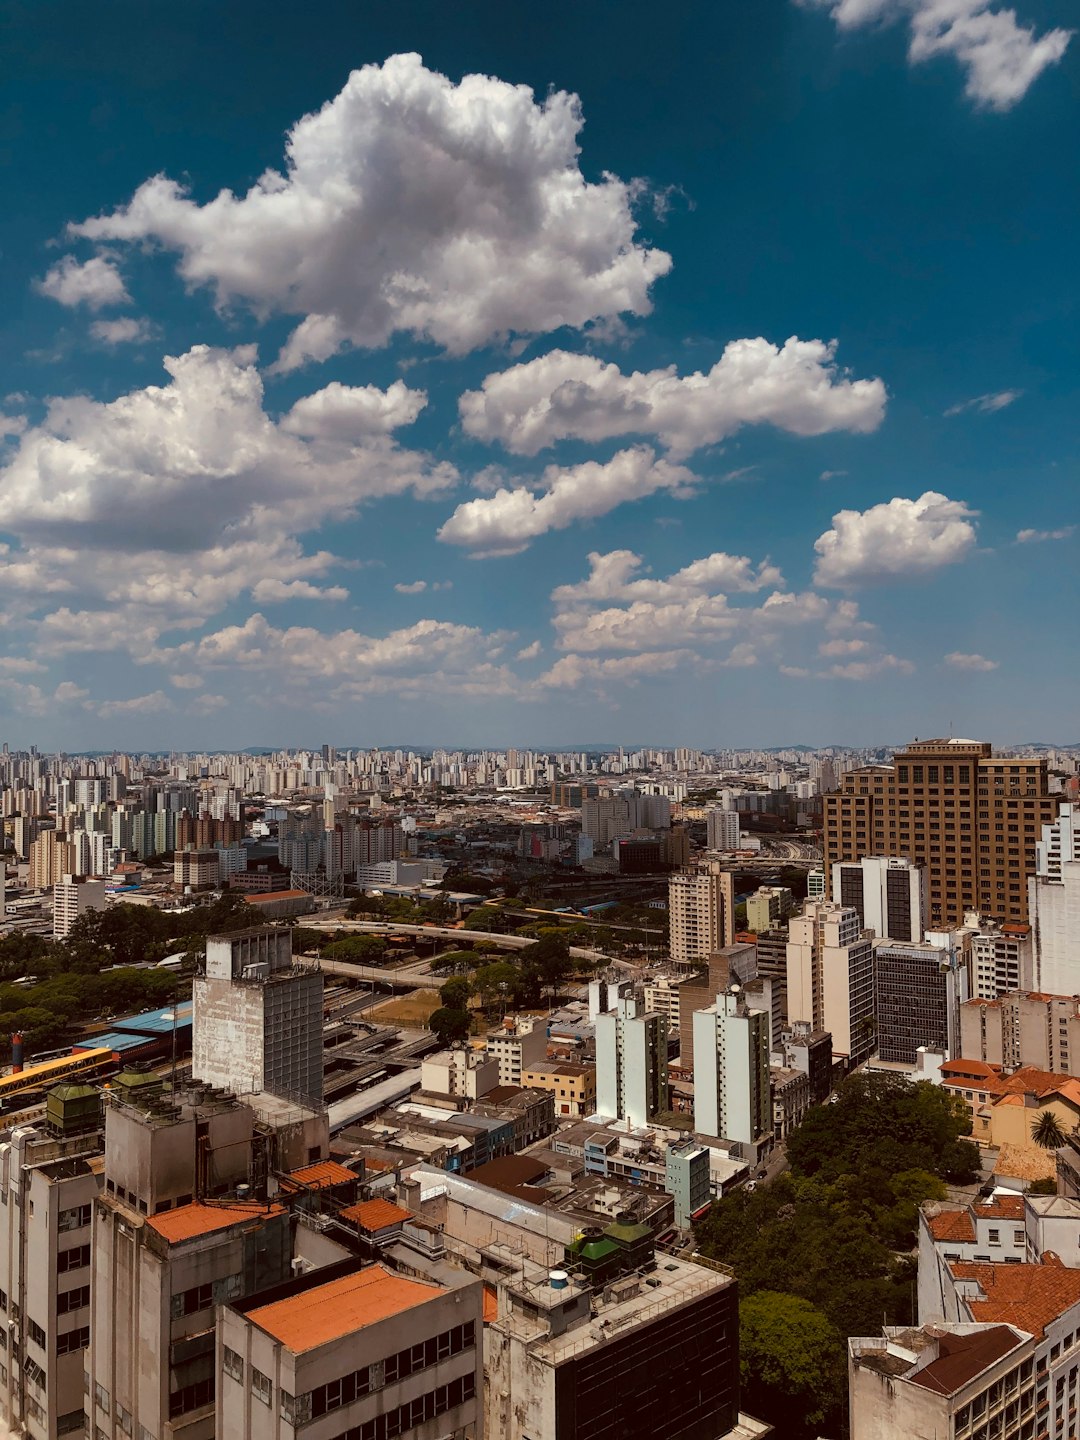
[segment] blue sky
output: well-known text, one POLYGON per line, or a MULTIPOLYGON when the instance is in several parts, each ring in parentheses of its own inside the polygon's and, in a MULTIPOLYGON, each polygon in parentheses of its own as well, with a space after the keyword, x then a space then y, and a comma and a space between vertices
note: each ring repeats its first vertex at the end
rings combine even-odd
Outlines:
POLYGON ((1064 0, 796 0, 651 8, 628 0, 616 7, 557 4, 513 14, 494 4, 312 4, 158 7, 7 4, 0 17, 6 93, 0 114, 3 449, 0 453, 0 734, 13 743, 80 749, 304 744, 883 743, 936 732, 1075 742, 1080 681, 1069 659, 1077 615, 1077 49, 1064 0))

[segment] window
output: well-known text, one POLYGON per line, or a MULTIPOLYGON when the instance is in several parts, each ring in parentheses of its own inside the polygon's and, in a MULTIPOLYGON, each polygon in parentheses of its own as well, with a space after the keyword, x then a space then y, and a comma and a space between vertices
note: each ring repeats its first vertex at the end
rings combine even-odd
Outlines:
POLYGON ((61 1315, 86 1306, 90 1305, 90 1285, 84 1285, 59 1294, 57 1298, 57 1314, 61 1315))
POLYGON ((272 1404, 273 1387, 271 1379, 254 1366, 251 1368, 251 1385, 252 1393, 268 1407, 272 1404))
POLYGON ((132 1433, 132 1415, 122 1406, 117 1403, 116 1412, 117 1424, 122 1431, 129 1435, 132 1433))
POLYGON ((1001 1245, 1000 1234, 1000 1230, 995 1228, 991 1228, 988 1233, 989 1235, 989 1243, 992 1245, 1001 1245))
POLYGON ((169 1418, 173 1419, 196 1409, 213 1404, 215 1396, 214 1377, 193 1383, 171 1393, 169 1397, 169 1418))
POLYGON ((110 1396, 108 1391, 99 1383, 95 1383, 94 1390, 95 1400, 98 1407, 106 1414, 110 1414, 110 1396))
POLYGON ((27 1324, 28 1326, 29 1338, 41 1348, 45 1348, 47 1343, 47 1338, 44 1329, 32 1319, 28 1318, 27 1324))
POLYGON ((89 1203, 60 1211, 58 1217, 58 1230, 65 1231, 81 1228, 90 1224, 92 1207, 89 1203))
POLYGON ((56 1348, 58 1355, 68 1354, 88 1347, 90 1342, 90 1326, 84 1326, 74 1330, 58 1336, 56 1348))
POLYGON ((174 1319, 190 1315, 210 1307, 214 1302, 214 1283, 210 1282, 173 1294, 171 1302, 171 1314, 174 1319))
POLYGON ((90 1264, 91 1248, 88 1243, 59 1252, 57 1260, 57 1268, 58 1274, 64 1274, 71 1270, 82 1268, 90 1264))
POLYGON ((44 1388, 46 1384, 46 1371, 35 1361, 27 1355, 23 1363, 23 1370, 30 1380, 35 1386, 44 1388))
POLYGON ((226 1345, 223 1349, 223 1371, 232 1378, 242 1383, 244 1379, 245 1369, 245 1361, 241 1355, 226 1345))

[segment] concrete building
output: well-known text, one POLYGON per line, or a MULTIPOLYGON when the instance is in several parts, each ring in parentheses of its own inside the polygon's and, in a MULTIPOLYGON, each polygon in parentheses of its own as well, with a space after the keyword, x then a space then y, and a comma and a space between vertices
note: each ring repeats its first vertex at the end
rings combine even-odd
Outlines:
POLYGON ((841 789, 824 797, 824 860, 828 873, 836 862, 872 856, 904 856, 925 873, 931 927, 957 929, 971 909, 1001 920, 1028 922, 1027 878, 1035 873, 1039 827, 1054 820, 1059 800, 1049 789, 1045 759, 994 756, 990 743, 959 739, 935 739, 915 742, 896 754, 892 764, 864 767, 844 774, 841 789))
POLYGON ((631 995, 620 1000, 615 1010, 598 1016, 596 1022, 596 1066, 597 1112, 612 1119, 627 1119, 631 1124, 644 1127, 659 1113, 668 1109, 668 1028, 666 1016, 644 1012, 642 1002, 631 995))
POLYGON ((545 1024, 535 1016, 506 1016, 502 1024, 489 1030, 486 1037, 486 1048, 489 1055, 498 1062, 499 1085, 521 1086, 523 1073, 545 1059, 547 1054, 547 1037, 545 1024))
POLYGON ((828 1032, 814 1031, 808 1022, 790 1022, 781 1039, 781 1056, 784 1067, 799 1071, 807 1075, 812 1105, 824 1104, 831 1092, 833 1075, 832 1038, 828 1032))
POLYGON ((77 875, 81 873, 76 848, 67 834, 59 830, 45 830, 29 845, 29 860, 28 883, 30 889, 35 890, 51 889, 67 875, 77 875))
POLYGON ((787 1000, 789 1021, 798 1020, 808 1023, 813 1031, 830 1031, 835 1055, 852 1067, 868 1058, 874 1048, 874 965, 872 936, 861 927, 856 910, 827 901, 807 902, 803 915, 790 920, 787 953, 787 1000))
POLYGON ((609 971, 600 977, 589 982, 588 991, 588 1008, 589 1020, 594 1023, 598 1015, 615 1009, 619 1000, 631 994, 633 989, 632 983, 618 972, 609 971))
POLYGON ((957 1053, 965 1058, 985 1061, 1009 1071, 1028 1066, 1044 1071, 1069 1074, 1080 1064, 1080 997, 1047 995, 1018 991, 994 1000, 973 999, 960 1006, 960 1047, 957 1053))
POLYGON ((694 1014, 694 1125, 699 1133, 733 1141, 751 1151, 773 1133, 769 1076, 770 1014, 749 1007, 740 989, 735 987, 717 996, 713 1005, 694 1014))
POLYGON ((679 985, 679 1034, 680 1046, 679 1069, 692 1074, 694 1059, 693 1014, 698 1010, 706 1008, 714 1001, 716 996, 734 983, 743 984, 757 973, 757 952, 753 943, 738 943, 724 948, 710 955, 705 962, 705 975, 689 977, 679 985))
POLYGON ((995 1440, 1023 1440, 1036 1434, 1038 1396, 1034 1336, 1012 1324, 937 1323, 921 1327, 885 1327, 881 1336, 848 1340, 849 1412, 849 1440, 960 1440, 965 1437, 994 1435, 995 1440))
POLYGON ((597 1104, 596 1066, 563 1062, 537 1065, 522 1071, 522 1086, 546 1091, 553 1096, 555 1115, 560 1118, 583 1118, 596 1112, 597 1104))
POLYGON ((971 976, 971 997, 990 1000, 1018 990, 1031 990, 1035 988, 1031 926, 1018 922, 997 923, 974 914, 967 915, 961 934, 969 955, 968 964, 971 976))
POLYGON ((421 1090, 434 1094, 476 1100, 499 1084, 499 1062, 485 1052, 460 1049, 439 1051, 424 1058, 421 1063, 421 1090))
POLYGON ((323 1077, 323 977, 317 964, 293 961, 290 931, 258 927, 208 938, 204 972, 193 981, 194 1012, 192 1074, 198 1079, 240 1094, 267 1092, 304 1106, 321 1108, 323 1077))
POLYGON ((672 874, 669 881, 670 952, 672 960, 680 964, 693 964, 734 943, 734 900, 733 877, 715 860, 701 867, 672 874))
POLYGON ((221 882, 222 875, 220 853, 215 847, 209 846, 203 849, 187 848, 175 851, 173 862, 173 882, 175 887, 184 891, 196 891, 216 888, 221 882))
POLYGON ((682 986, 690 981, 693 977, 685 975, 661 975, 644 984, 643 991, 646 1011, 664 1014, 668 1020, 669 1030, 676 1033, 680 1032, 680 995, 682 986))
POLYGON ((60 940, 67 939, 80 915, 96 910, 103 910, 106 906, 106 885, 104 880, 94 880, 81 876, 64 875, 55 885, 53 904, 53 939, 60 940))
POLYGON ((41 1440, 84 1432, 83 1361, 89 1343, 92 1212, 102 1181, 99 1159, 103 1147, 100 1095, 89 1086, 67 1085, 50 1093, 45 1126, 16 1128, 10 1141, 0 1142, 0 1181, 4 1203, 0 1213, 0 1317, 4 1338, 0 1353, 0 1433, 19 1433, 41 1440))
POLYGON ((738 850, 740 843, 740 828, 738 811, 711 807, 706 813, 707 848, 711 850, 725 851, 738 850))
POLYGON ((775 886, 762 886, 746 900, 747 930, 755 933, 767 931, 781 927, 797 908, 791 891, 787 887, 775 886))
POLYGON ((935 936, 942 944, 926 943, 878 942, 874 947, 874 966, 876 1050, 881 1060, 913 1066, 920 1046, 941 1050, 948 1058, 963 1054, 960 1038, 960 1007, 968 997, 968 975, 958 934, 935 936))
POLYGON ((921 941, 928 919, 923 873, 907 858, 875 855, 837 863, 832 866, 832 898, 834 902, 856 910, 863 928, 871 930, 877 938, 904 942, 921 941))
POLYGON ((483 1288, 479 1278, 438 1265, 439 1281, 425 1277, 422 1257, 416 1255, 408 1272, 349 1257, 222 1307, 218 1323, 218 1353, 221 1377, 216 1402, 216 1435, 244 1440, 270 1435, 282 1440, 309 1434, 377 1440, 472 1436, 480 1432, 483 1401, 483 1288))
POLYGON ((668 1146, 665 1155, 665 1187, 675 1200, 675 1224, 682 1230, 688 1229, 694 1219, 707 1209, 711 1202, 710 1157, 709 1148, 690 1139, 668 1146))
POLYGON ((1056 819, 1043 825, 1041 840, 1037 845, 1035 870, 1028 882, 1029 916, 1033 931, 1034 971, 1033 988, 1052 994, 1080 994, 1080 805, 1061 804, 1056 819))
POLYGON ((828 898, 825 868, 814 868, 807 872, 807 897, 808 901, 824 900, 828 898))

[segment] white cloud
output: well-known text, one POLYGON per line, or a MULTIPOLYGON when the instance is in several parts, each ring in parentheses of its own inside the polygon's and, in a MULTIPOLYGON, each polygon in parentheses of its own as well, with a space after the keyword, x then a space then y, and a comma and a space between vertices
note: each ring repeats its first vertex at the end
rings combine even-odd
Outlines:
POLYGON ((351 442, 367 436, 390 434, 394 429, 413 424, 427 403, 426 391, 410 389, 402 380, 394 381, 384 392, 374 385, 350 387, 334 382, 317 392, 299 400, 281 422, 282 429, 295 434, 324 439, 351 442))
POLYGON ((0 675, 27 674, 42 673, 47 668, 39 662, 28 657, 8 656, 0 656, 0 675))
POLYGON ((402 449, 382 435, 356 446, 330 439, 306 440, 287 432, 266 414, 254 346, 227 351, 198 346, 182 356, 164 358, 169 384, 142 388, 105 404, 78 396, 51 400, 44 422, 27 430, 0 475, 5 494, 4 525, 22 536, 117 550, 185 551, 231 539, 276 536, 294 527, 309 529, 330 518, 351 515, 364 500, 411 491, 421 496, 439 492, 457 480, 455 468, 402 449))
POLYGON ((306 599, 337 602, 348 599, 350 593, 345 587, 339 586, 322 587, 313 585, 308 580, 296 579, 287 581, 274 577, 266 577, 256 582, 250 592, 254 601, 259 604, 283 602, 298 599, 306 599))
POLYGON ((225 696, 219 694, 207 693, 197 697, 189 707, 188 713, 200 716, 212 714, 228 707, 229 701, 225 696))
POLYGON ((869 660, 855 661, 833 664, 820 678, 834 678, 855 681, 862 681, 876 678, 882 674, 890 671, 905 674, 912 674, 915 668, 910 661, 886 653, 869 660))
POLYGON ((150 693, 125 699, 90 702, 88 709, 92 707, 101 718, 112 718, 129 715, 149 715, 158 714, 170 708, 171 703, 167 695, 161 689, 150 693))
POLYGON ((748 593, 783 583, 782 572, 765 560, 756 567, 748 557, 717 552, 692 562, 664 580, 636 578, 643 565, 642 557, 627 549, 605 553, 589 552, 590 573, 586 580, 557 588, 551 597, 559 607, 582 601, 630 601, 637 600, 668 601, 685 599, 698 594, 711 594, 718 591, 748 593))
POLYGON ((1017 532, 1016 543, 1023 544, 1065 540, 1071 538, 1076 529, 1075 524, 1055 529, 1048 530, 1030 529, 1022 529, 1017 532))
POLYGON ((1020 390, 1004 390, 1006 391, 987 393, 954 405, 944 411, 945 417, 953 417, 969 411, 975 411, 981 413, 994 413, 1011 405, 1024 393, 1020 390))
POLYGON ((814 582, 823 586, 841 588, 887 580, 915 578, 964 559, 976 542, 976 529, 972 521, 978 513, 959 501, 955 501, 929 490, 915 500, 897 497, 863 511, 843 510, 833 516, 833 527, 814 542, 818 557, 814 582))
POLYGON ((123 344, 144 342, 153 338, 154 328, 146 318, 123 317, 112 320, 101 320, 93 322, 90 327, 90 333, 92 337, 111 347, 123 344))
POLYGON ((200 689, 205 683, 201 676, 188 673, 181 673, 170 675, 170 682, 177 688, 187 690, 200 689))
POLYGON ((86 700, 90 692, 86 689, 70 681, 64 681, 57 685, 53 698, 57 704, 69 704, 78 703, 86 700))
POLYGON ((415 595, 420 594, 427 590, 427 582, 421 579, 410 583, 398 583, 394 585, 394 589, 398 593, 406 595, 415 595))
POLYGON ((69 308, 85 305, 93 312, 111 306, 131 303, 121 275, 115 265, 109 258, 98 255, 82 263, 67 255, 48 271, 34 286, 40 293, 69 308))
POLYGON ((26 416, 0 413, 0 440, 17 437, 25 431, 27 424, 26 416))
POLYGON ((956 669, 979 672, 993 671, 999 667, 999 662, 988 659, 978 654, 957 652, 951 652, 944 657, 945 663, 949 666, 956 669))
POLYGON ((287 135, 285 171, 268 170, 244 196, 225 190, 203 206, 163 174, 146 181, 123 209, 69 228, 96 241, 155 242, 180 254, 179 271, 188 284, 213 286, 219 306, 246 301, 257 313, 281 312, 305 316, 281 354, 284 369, 331 356, 344 345, 383 346, 395 331, 407 331, 459 354, 513 333, 528 335, 650 309, 650 285, 670 268, 670 256, 635 243, 634 188, 611 174, 589 184, 579 169, 577 139, 583 121, 577 97, 553 91, 538 105, 528 87, 472 74, 457 84, 425 68, 419 55, 403 54, 353 72, 337 97, 296 123, 287 135))
POLYGON ((543 689, 574 689, 586 682, 593 684, 608 681, 631 683, 665 674, 698 658, 691 652, 684 649, 640 654, 623 657, 600 659, 572 654, 561 658, 534 683, 543 689))
POLYGON ((564 529, 576 521, 600 517, 622 504, 663 490, 685 499, 700 481, 686 468, 655 457, 653 449, 641 446, 619 452, 605 463, 590 461, 571 467, 547 466, 539 482, 544 488, 539 494, 524 486, 498 490, 494 495, 461 503, 441 528, 437 538, 446 542, 469 547, 478 557, 515 554, 527 547, 530 541, 550 531, 564 529))
POLYGON ((596 441, 632 434, 655 435, 676 459, 721 440, 748 424, 770 424, 804 437, 839 430, 867 433, 881 425, 887 393, 881 380, 851 380, 835 364, 835 344, 792 337, 781 348, 761 338, 733 341, 710 372, 679 376, 674 368, 628 374, 596 357, 555 350, 529 362, 486 377, 480 390, 465 393, 458 403, 465 432, 481 440, 499 441, 515 453, 531 455, 565 437, 596 441))
POLYGON ((838 657, 855 655, 865 651, 869 648, 869 642, 862 638, 852 638, 844 639, 839 638, 824 642, 818 645, 818 654, 827 657, 838 657))
POLYGON ((531 660, 539 657, 542 652, 542 646, 540 640, 536 640, 516 652, 516 658, 521 661, 531 660))
POLYGON ((1038 36, 1033 26, 1023 26, 1012 8, 1002 8, 992 0, 797 0, 800 4, 829 9, 840 28, 854 28, 871 23, 907 20, 910 34, 909 61, 914 64, 944 55, 953 57, 966 71, 965 93, 979 104, 998 111, 1008 110, 1020 100, 1041 73, 1062 58, 1074 32, 1057 27, 1038 36))
POLYGON ((819 478, 823 481, 828 481, 837 478, 843 477, 848 474, 848 470, 838 469, 827 469, 822 471, 819 478))

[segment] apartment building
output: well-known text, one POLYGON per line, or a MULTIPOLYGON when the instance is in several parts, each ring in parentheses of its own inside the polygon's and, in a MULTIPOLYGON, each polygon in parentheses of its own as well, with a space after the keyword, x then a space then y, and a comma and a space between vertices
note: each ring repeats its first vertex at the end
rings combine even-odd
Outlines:
POLYGON ((993 1000, 973 999, 960 1006, 960 1046, 958 1054, 966 1058, 985 1061, 1009 1071, 1028 1066, 1044 1071, 1070 1075, 1080 1062, 1080 997, 1048 995, 1018 991, 993 1000))
POLYGON ((769 1013, 749 1006, 739 987, 717 995, 714 1004, 694 1014, 694 1126, 699 1134, 733 1141, 751 1152, 772 1133, 772 1121, 769 1068, 771 1018, 769 1013))
POLYGON ((787 1000, 789 1021, 804 1021, 815 1031, 830 1031, 835 1055, 851 1067, 867 1059, 874 1049, 874 963, 872 935, 862 928, 856 910, 828 901, 807 902, 803 914, 790 920, 787 953, 787 1000))
POLYGON ((824 797, 824 861, 828 874, 837 862, 859 860, 866 856, 904 856, 926 874, 930 927, 957 929, 971 910, 1002 920, 1028 922, 1028 879, 1035 872, 1036 846, 1042 825, 1054 821, 1059 799, 1048 791, 1046 760, 994 756, 989 742, 954 739, 916 741, 895 755, 892 765, 864 767, 844 774, 841 789, 824 797))
POLYGON ((633 1125, 644 1127, 659 1113, 668 1109, 668 1025, 664 1015, 644 1012, 643 1003, 633 995, 620 1000, 615 1010, 598 1016, 596 1022, 596 1070, 597 1112, 612 1119, 626 1119, 633 1125))
POLYGON ((523 1087, 547 1091, 554 1098, 554 1109, 557 1117, 583 1118, 596 1112, 597 1104, 596 1066, 564 1062, 539 1065, 526 1069, 522 1075, 523 1087))
POLYGON ((1036 853, 1035 873, 1028 881, 1029 908, 1034 940, 1034 988, 1057 994, 1080 993, 1080 805, 1061 804, 1056 819, 1044 825, 1036 853))
POLYGON ((94 910, 103 910, 106 905, 106 885, 104 880, 92 880, 82 876, 64 875, 54 887, 53 912, 53 939, 65 940, 70 934, 79 916, 94 910))
POLYGON ((670 954, 673 961, 682 964, 693 964, 734 943, 734 892, 732 875, 715 860, 699 867, 676 872, 669 879, 670 954))
POLYGON ((547 1058, 547 1036, 545 1023, 535 1016, 506 1016, 501 1026, 495 1027, 487 1032, 486 1041, 487 1053, 498 1062, 499 1085, 521 1086, 523 1073, 547 1058))

